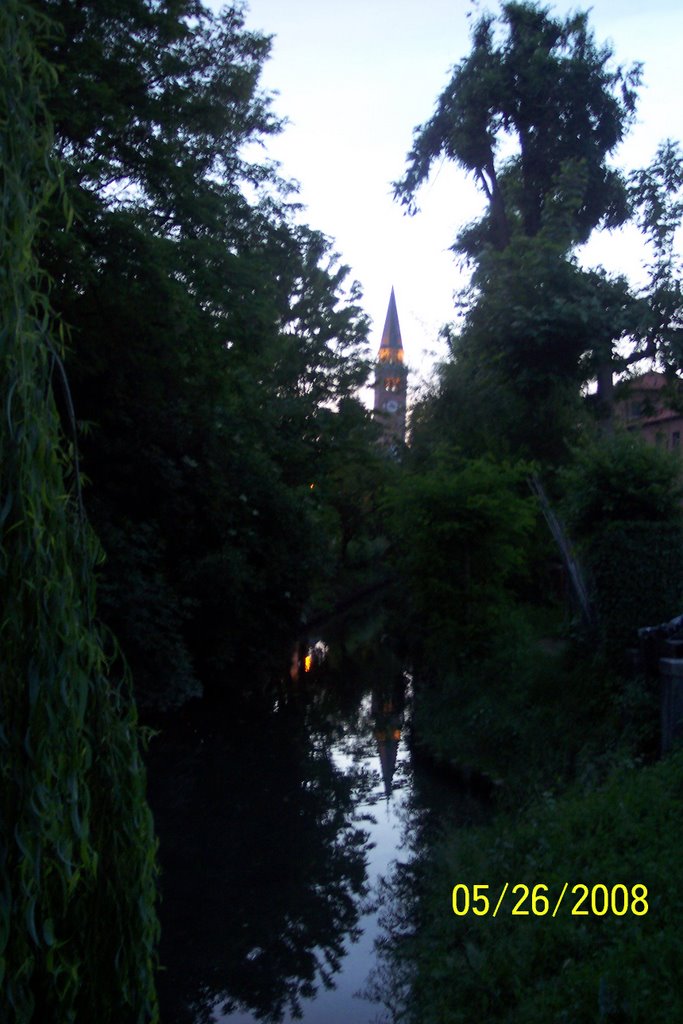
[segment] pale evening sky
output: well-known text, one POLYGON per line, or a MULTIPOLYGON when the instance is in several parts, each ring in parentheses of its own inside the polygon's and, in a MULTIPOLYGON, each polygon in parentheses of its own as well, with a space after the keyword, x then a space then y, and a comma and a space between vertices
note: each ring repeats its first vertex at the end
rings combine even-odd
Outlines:
MULTIPOLYGON (((470 178, 445 162, 417 197, 421 212, 411 219, 391 197, 391 182, 402 175, 414 127, 430 117, 437 97, 450 77, 449 70, 469 52, 471 19, 484 9, 498 11, 498 5, 449 0, 248 0, 247 26, 274 35, 271 57, 264 68, 262 87, 276 92, 275 111, 290 120, 283 134, 269 143, 268 154, 281 162, 283 175, 300 181, 305 221, 335 239, 336 249, 364 290, 364 309, 373 320, 372 349, 377 347, 391 287, 395 288, 406 358, 414 385, 432 364, 430 353, 443 351, 437 339, 440 326, 454 316, 453 294, 466 280, 448 249, 458 228, 476 215, 484 203, 470 178)), ((597 43, 611 41, 617 64, 644 63, 637 125, 615 158, 624 167, 644 166, 664 138, 683 139, 683 4, 678 0, 652 0, 645 10, 641 0, 596 0, 591 4, 554 3, 551 9, 560 16, 589 6, 597 43)), ((610 243, 595 242, 585 260, 636 276, 644 255, 634 234, 622 233, 610 243)))

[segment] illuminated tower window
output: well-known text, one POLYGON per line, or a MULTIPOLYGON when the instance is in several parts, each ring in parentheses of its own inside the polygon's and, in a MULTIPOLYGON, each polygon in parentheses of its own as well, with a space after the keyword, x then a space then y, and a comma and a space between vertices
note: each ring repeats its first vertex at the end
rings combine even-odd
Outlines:
POLYGON ((397 311, 394 289, 392 287, 386 318, 377 356, 374 390, 374 416, 382 428, 382 443, 391 447, 403 444, 405 440, 407 381, 407 370, 404 364, 404 353, 397 311))

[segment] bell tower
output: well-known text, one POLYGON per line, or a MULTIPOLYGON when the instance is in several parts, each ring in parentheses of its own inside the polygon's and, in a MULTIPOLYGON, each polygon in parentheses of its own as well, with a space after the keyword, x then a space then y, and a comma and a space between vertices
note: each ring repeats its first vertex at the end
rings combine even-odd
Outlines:
POLYGON ((407 370, 403 362, 404 354, 393 286, 392 288, 387 313, 379 349, 375 371, 374 396, 374 416, 382 428, 382 443, 388 446, 400 446, 405 442, 406 420, 407 370))

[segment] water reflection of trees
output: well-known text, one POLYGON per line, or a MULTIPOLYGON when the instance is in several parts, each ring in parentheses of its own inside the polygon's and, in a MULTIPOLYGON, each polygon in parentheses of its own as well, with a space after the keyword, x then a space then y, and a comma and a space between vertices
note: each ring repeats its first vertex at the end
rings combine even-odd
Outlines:
POLYGON ((396 756, 404 724, 406 689, 406 679, 402 664, 389 644, 377 645, 362 656, 356 651, 352 657, 342 648, 331 647, 332 657, 317 670, 307 694, 309 727, 314 734, 319 721, 326 722, 328 737, 332 739, 336 750, 355 769, 356 801, 372 803, 379 799, 381 788, 387 797, 393 788, 403 783, 401 766, 396 767, 396 756), (396 784, 391 780, 397 771, 396 784))
POLYGON ((359 914, 359 899, 365 895, 365 848, 367 836, 352 815, 353 778, 336 769, 325 742, 309 745, 298 708, 286 707, 258 722, 224 729, 208 724, 205 712, 192 734, 186 721, 176 741, 168 735, 151 758, 151 795, 157 819, 163 877, 162 928, 160 992, 163 1024, 203 1024, 240 1008, 265 1021, 281 1021, 287 1012, 297 1017, 301 999, 313 996, 318 985, 330 985, 344 952, 344 942, 355 937, 359 914))
MULTIPOLYGON (((380 765, 379 744, 403 725, 403 666, 383 637, 372 644, 367 619, 351 643, 331 644, 329 660, 282 692, 277 712, 252 721, 220 726, 205 709, 178 721, 176 738, 168 729, 153 754, 151 767, 152 797, 160 837, 163 884, 161 960, 166 969, 160 980, 163 1024, 204 1024, 241 1011, 267 1023, 297 1015, 301 1002, 314 995, 317 988, 332 983, 348 942, 356 936, 361 912, 381 906, 387 945, 412 927, 411 868, 399 865, 383 890, 366 899, 366 834, 362 828, 386 796, 386 779, 380 765)), ((428 841, 419 781, 403 805, 404 837, 401 859, 409 864, 428 841)), ((386 957, 377 970, 386 972, 383 1003, 389 996, 397 1008, 402 984, 398 958, 386 957)), ((406 786, 408 766, 399 760, 392 783, 394 789, 406 786)))
POLYGON ((430 880, 433 851, 440 843, 447 829, 462 829, 487 820, 491 809, 477 792, 434 770, 419 770, 413 765, 412 786, 398 813, 401 826, 400 859, 394 862, 389 873, 379 881, 374 896, 378 909, 378 932, 375 942, 375 960, 362 993, 363 997, 380 1005, 383 1009, 376 1019, 379 1024, 404 1024, 415 1019, 414 986, 422 958, 430 952, 421 939, 421 919, 423 914, 433 912, 433 907, 424 900, 423 893, 430 880))

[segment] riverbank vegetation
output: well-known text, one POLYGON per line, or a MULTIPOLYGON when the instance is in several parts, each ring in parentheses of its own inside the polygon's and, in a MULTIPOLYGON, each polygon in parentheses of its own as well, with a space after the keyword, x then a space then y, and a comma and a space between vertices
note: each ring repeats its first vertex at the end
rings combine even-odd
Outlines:
POLYGON ((477 179, 487 203, 480 219, 462 229, 453 247, 472 267, 472 285, 462 302, 460 321, 445 331, 451 353, 413 414, 411 446, 399 490, 388 492, 387 505, 415 666, 414 744, 457 778, 485 782, 492 797, 492 823, 483 829, 445 822, 441 839, 391 880, 400 914, 388 917, 383 959, 403 1001, 388 999, 387 977, 377 971, 374 993, 401 1021, 677 1021, 681 1011, 675 983, 680 948, 676 916, 682 895, 677 860, 681 765, 679 754, 654 765, 660 750, 658 685, 637 664, 637 628, 667 620, 683 610, 683 530, 680 456, 627 431, 614 383, 654 364, 666 376, 668 403, 678 408, 682 296, 674 239, 682 211, 683 160, 675 143, 663 143, 648 169, 625 175, 609 159, 633 121, 642 69, 615 67, 610 49, 596 44, 583 13, 561 20, 536 4, 504 3, 498 16, 484 15, 473 28, 471 54, 457 65, 431 119, 417 129, 397 196, 411 207, 435 160, 449 157, 477 179), (488 885, 493 906, 505 883, 546 884, 556 900, 564 884, 647 886, 647 914, 544 915, 512 916, 510 904, 497 916, 453 913, 452 887, 488 885), (580 248, 594 231, 632 220, 641 225, 650 281, 639 291, 600 268, 584 268, 580 248))
POLYGON ((402 613, 412 639, 412 654, 417 673, 415 720, 418 741, 451 764, 485 773, 512 801, 609 764, 622 744, 629 757, 653 753, 657 746, 658 703, 650 685, 634 669, 638 628, 667 620, 678 612, 683 594, 683 529, 680 470, 676 460, 636 438, 618 435, 586 444, 558 474, 556 485, 565 496, 557 502, 575 546, 590 598, 587 616, 571 591, 567 570, 529 487, 528 466, 484 459, 438 459, 430 469, 407 471, 408 478, 387 499, 397 567, 404 584, 402 613))
POLYGON ((146 795, 140 735, 128 677, 116 656, 115 644, 96 621, 95 575, 102 551, 84 515, 79 472, 60 427, 55 392, 68 396, 60 354, 59 330, 48 300, 47 280, 36 258, 36 240, 51 200, 61 202, 60 166, 53 158, 50 124, 43 100, 53 73, 36 45, 49 27, 21 0, 9 0, 0 7, 0 151, 3 177, 0 210, 0 385, 3 401, 0 434, 0 602, 2 606, 0 696, 0 1017, 5 1022, 143 1022, 157 1017, 155 978, 157 939, 155 837, 146 795))
POLYGON ((359 489, 373 466, 385 465, 376 448, 377 432, 356 393, 368 374, 361 295, 324 234, 301 224, 294 190, 262 154, 261 146, 281 126, 258 82, 270 40, 246 29, 239 5, 215 14, 198 2, 7 0, 0 13, 3 58, 0 79, 2 172, 2 421, 1 562, 3 568, 0 899, 0 1016, 7 1021, 157 1020, 155 981, 157 846, 147 801, 135 702, 148 715, 179 706, 204 692, 231 703, 274 691, 286 669, 315 589, 366 558, 357 541, 359 509, 369 514, 373 496, 359 489))
POLYGON ((397 872, 391 882, 392 905, 400 909, 400 917, 389 922, 390 972, 375 994, 396 1012, 396 1019, 434 1024, 465 1024, 474 1018, 490 1022, 545 1024, 550 1021, 674 1023, 681 1015, 679 916, 682 902, 678 854, 683 837, 679 810, 683 791, 683 763, 680 752, 664 762, 646 767, 621 766, 600 786, 575 785, 558 798, 551 792, 509 815, 496 815, 488 827, 447 829, 442 840, 404 873, 397 872), (405 1005, 391 999, 400 989, 398 978, 411 996, 405 1005), (452 909, 452 890, 460 885, 456 901, 459 915, 452 909), (508 887, 496 917, 493 913, 507 882, 508 887), (569 885, 554 916, 565 882, 569 885))
POLYGON ((471 54, 457 65, 431 119, 418 129, 397 197, 411 207, 435 160, 453 159, 480 184, 486 203, 480 219, 462 229, 453 248, 473 271, 457 322, 444 329, 450 353, 412 412, 409 447, 390 459, 357 392, 369 375, 362 295, 325 235, 302 224, 295 191, 262 152, 281 124, 258 81, 270 40, 247 29, 239 5, 216 14, 196 1, 8 0, 0 13, 7 52, 2 79, 4 191, 2 498, 5 686, 2 900, 3 997, 17 1020, 153 1020, 155 842, 145 799, 135 704, 154 717, 203 694, 228 709, 276 694, 296 639, 350 597, 388 586, 382 620, 414 667, 414 742, 431 760, 489 785, 495 815, 487 828, 464 831, 451 825, 394 884, 406 916, 384 947, 389 971, 411 984, 402 1019, 421 1021, 676 1021, 681 1013, 676 986, 680 755, 657 763, 659 710, 652 682, 632 667, 635 630, 683 611, 683 531, 680 462, 622 428, 615 384, 650 362, 666 374, 668 403, 681 407, 682 295, 675 240, 682 210, 683 163, 676 143, 663 143, 646 168, 625 174, 612 161, 636 114, 641 68, 619 68, 592 36, 586 14, 559 19, 540 6, 513 2, 474 24, 471 54), (566 908, 554 919, 457 917, 450 907, 452 886, 505 883, 648 885, 648 913, 575 920, 566 908), (641 227, 648 279, 642 290, 579 259, 590 234, 630 222, 641 227), (109 630, 116 636, 132 674, 107 654, 109 630))
POLYGON ((189 0, 167 4, 94 2, 64 4, 43 0, 34 5, 55 22, 44 54, 59 72, 47 99, 73 213, 72 229, 65 231, 56 209, 41 234, 40 259, 51 280, 52 301, 69 330, 66 364, 79 423, 79 444, 90 518, 106 552, 99 590, 99 613, 118 637, 132 669, 138 703, 147 710, 170 708, 206 691, 228 700, 267 688, 282 670, 314 589, 352 559, 359 488, 377 463, 374 427, 355 393, 369 373, 365 353, 367 318, 360 308, 360 292, 323 234, 300 223, 296 194, 262 149, 282 125, 258 83, 270 40, 246 29, 239 5, 218 14, 189 0))

